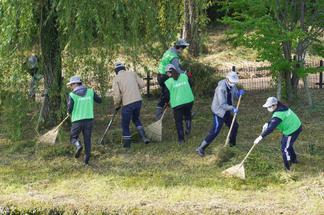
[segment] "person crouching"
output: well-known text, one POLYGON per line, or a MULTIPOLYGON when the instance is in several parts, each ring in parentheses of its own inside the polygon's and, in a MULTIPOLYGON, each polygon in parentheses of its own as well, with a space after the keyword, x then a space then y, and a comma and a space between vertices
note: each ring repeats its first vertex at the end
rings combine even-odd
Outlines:
POLYGON ((269 97, 263 107, 267 109, 271 114, 272 112, 272 117, 269 122, 264 124, 261 135, 255 139, 254 144, 257 144, 268 135, 273 132, 276 128, 283 133, 281 140, 281 149, 284 166, 286 171, 290 171, 291 164, 297 164, 297 156, 294 150, 293 146, 299 135, 302 131, 302 124, 298 116, 288 107, 283 104, 275 97, 269 97))
POLYGON ((186 132, 185 130, 186 135, 189 135, 191 131, 191 112, 193 105, 194 100, 194 96, 190 85, 190 81, 187 75, 182 73, 179 73, 176 69, 173 64, 167 64, 166 69, 167 73, 170 78, 165 82, 165 84, 168 90, 168 95, 170 103, 171 108, 173 109, 176 126, 178 137, 178 141, 179 145, 184 144, 184 140, 183 117, 186 125, 186 132))

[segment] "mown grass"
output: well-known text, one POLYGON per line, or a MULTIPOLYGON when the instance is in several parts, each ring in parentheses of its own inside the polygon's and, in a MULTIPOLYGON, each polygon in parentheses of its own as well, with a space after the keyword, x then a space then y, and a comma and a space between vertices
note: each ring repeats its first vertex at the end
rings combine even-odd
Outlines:
MULTIPOLYGON (((0 146, 0 207, 9 206, 19 211, 36 209, 48 214, 50 209, 67 213, 75 213, 158 214, 174 213, 193 214, 237 213, 254 214, 263 213, 267 214, 280 213, 289 214, 300 213, 319 214, 323 212, 323 176, 324 164, 323 101, 324 91, 314 89, 315 106, 309 110, 302 101, 291 105, 303 121, 304 130, 295 146, 301 163, 293 167, 293 174, 287 175, 283 171, 278 133, 272 134, 265 141, 258 145, 245 164, 247 180, 243 181, 235 178, 226 178, 221 175, 221 171, 240 162, 252 145, 253 140, 257 137, 263 124, 271 116, 260 107, 264 101, 272 92, 257 93, 249 91, 242 102, 239 117, 240 124, 237 147, 228 149, 225 158, 218 153, 224 143, 228 129, 224 127, 221 133, 206 152, 208 156, 201 158, 195 154, 195 149, 207 133, 211 125, 210 98, 197 98, 194 108, 195 114, 192 135, 185 145, 178 146, 172 112, 167 113, 164 123, 164 142, 145 145, 139 141, 133 126, 134 142, 130 151, 125 151, 121 146, 121 131, 119 127, 120 116, 117 117, 103 145, 97 144, 109 118, 106 113, 113 113, 111 99, 106 99, 104 104, 96 106, 96 117, 93 138, 93 147, 90 167, 84 167, 81 159, 77 160, 73 158, 73 148, 68 142, 68 125, 63 128, 55 146, 41 145, 34 142, 32 133, 27 133, 25 140, 13 143, 2 136, 0 146)), ((156 99, 145 99, 141 117, 145 125, 152 123, 156 99)))

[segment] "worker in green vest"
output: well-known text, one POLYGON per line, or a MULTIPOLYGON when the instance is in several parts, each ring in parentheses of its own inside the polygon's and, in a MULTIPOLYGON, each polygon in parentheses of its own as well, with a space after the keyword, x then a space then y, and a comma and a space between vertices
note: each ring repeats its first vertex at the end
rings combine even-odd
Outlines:
POLYGON ((293 145, 297 139, 302 130, 302 124, 300 120, 296 114, 288 107, 283 104, 274 97, 269 97, 263 107, 268 109, 267 110, 272 113, 272 117, 270 121, 264 124, 261 135, 255 139, 254 144, 257 144, 268 135, 273 132, 276 127, 283 135, 281 141, 281 151, 285 169, 289 171, 292 164, 297 164, 297 157, 293 147, 293 145))
POLYGON ((180 56, 184 49, 189 46, 189 42, 188 44, 184 39, 178 39, 175 43, 173 47, 169 48, 163 55, 162 59, 160 61, 158 71, 157 80, 159 84, 161 89, 161 93, 159 102, 156 108, 156 111, 155 116, 157 120, 162 116, 163 110, 166 104, 166 98, 167 90, 165 85, 165 81, 169 78, 166 73, 166 66, 169 64, 173 64, 176 69, 179 73, 187 73, 181 68, 180 63, 180 56))
POLYGON ((91 137, 93 124, 94 114, 94 102, 101 103, 102 99, 95 93, 93 89, 83 86, 81 80, 79 76, 73 76, 67 84, 73 91, 69 93, 68 102, 68 114, 70 114, 72 123, 71 129, 70 142, 76 147, 75 158, 79 158, 83 147, 79 140, 79 135, 82 131, 84 141, 85 149, 85 157, 84 161, 85 165, 89 164, 90 155, 91 151, 91 137))
POLYGON ((190 80, 187 75, 183 73, 179 73, 176 69, 173 64, 168 64, 165 69, 170 78, 164 82, 168 91, 167 97, 169 101, 171 108, 173 109, 175 122, 178 135, 178 141, 179 145, 184 144, 184 134, 189 135, 191 131, 191 112, 194 100, 194 96, 190 84, 190 80), (185 120, 186 128, 185 133, 183 127, 183 119, 185 120))

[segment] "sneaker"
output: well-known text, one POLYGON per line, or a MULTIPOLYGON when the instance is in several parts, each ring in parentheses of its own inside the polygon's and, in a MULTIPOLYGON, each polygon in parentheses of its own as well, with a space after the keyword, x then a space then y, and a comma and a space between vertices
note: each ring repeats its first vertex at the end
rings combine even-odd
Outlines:
POLYGON ((179 145, 183 145, 184 144, 184 140, 179 140, 178 143, 179 145))
POLYGON ((202 148, 198 147, 196 150, 197 154, 201 157, 204 157, 205 156, 205 152, 202 148))

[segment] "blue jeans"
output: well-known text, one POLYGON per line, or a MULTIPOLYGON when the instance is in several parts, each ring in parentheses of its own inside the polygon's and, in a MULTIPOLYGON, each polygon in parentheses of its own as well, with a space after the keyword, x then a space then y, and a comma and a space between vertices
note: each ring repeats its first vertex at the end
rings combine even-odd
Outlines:
MULTIPOLYGON (((222 119, 221 117, 220 117, 214 114, 213 115, 213 126, 210 130, 205 140, 207 144, 205 145, 204 149, 214 140, 221 130, 222 127, 224 123, 230 128, 233 118, 233 117, 230 112, 231 111, 227 111, 222 119)), ((230 135, 230 141, 236 141, 236 138, 239 125, 238 125, 237 121, 235 121, 230 135)))
POLYGON ((129 127, 131 119, 132 121, 138 129, 142 127, 142 124, 139 117, 140 117, 140 113, 142 102, 143 101, 138 101, 133 103, 132 103, 122 107, 121 114, 122 112, 122 118, 121 123, 123 139, 131 139, 131 135, 129 127))
POLYGON ((289 170, 290 170, 290 167, 289 162, 295 162, 297 161, 297 157, 293 147, 294 142, 296 141, 298 137, 302 130, 302 127, 300 127, 300 128, 289 136, 287 136, 283 135, 281 141, 281 148, 282 156, 285 168, 289 170))

